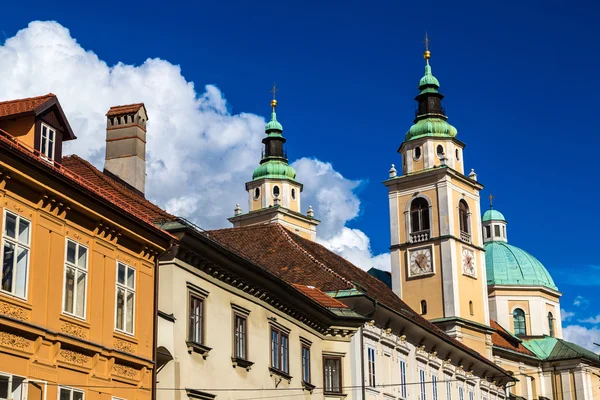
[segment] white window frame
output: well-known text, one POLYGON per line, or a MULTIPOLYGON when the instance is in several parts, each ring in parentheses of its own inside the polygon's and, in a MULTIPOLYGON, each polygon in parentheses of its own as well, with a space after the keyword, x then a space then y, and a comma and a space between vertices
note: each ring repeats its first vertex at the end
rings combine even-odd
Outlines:
POLYGON ((445 375, 446 383, 446 400, 452 400, 452 387, 451 376, 445 375))
POLYGON ((0 292, 8 294, 15 297, 27 300, 28 286, 29 281, 28 276, 30 267, 31 251, 31 241, 33 225, 30 220, 23 217, 15 213, 9 211, 5 209, 3 215, 2 237, 2 241, 0 244, 2 247, 0 251, 1 255, 0 260, 2 261, 2 265, 0 265, 0 281, 3 277, 4 245, 5 241, 14 246, 15 250, 12 273, 12 286, 11 291, 3 290, 0 284, 0 292), (16 291, 14 287, 16 283, 17 267, 17 256, 16 251, 20 245, 27 250, 27 260, 25 268, 25 276, 24 295, 22 296, 15 293, 16 291), (16 218, 15 233, 15 238, 11 238, 5 235, 7 215, 10 214, 16 218), (26 244, 19 242, 19 227, 21 219, 29 223, 29 230, 26 244))
POLYGON ((419 375, 419 385, 420 391, 419 396, 419 400, 426 400, 426 373, 425 369, 420 368, 418 369, 419 375))
POLYGON ((62 312, 67 315, 86 320, 87 310, 88 288, 89 257, 90 253, 89 248, 76 241, 66 237, 65 244, 65 261, 63 275, 63 299, 62 312), (65 294, 66 290, 66 276, 67 268, 71 268, 75 270, 75 278, 73 296, 73 313, 66 311, 66 298, 65 294), (84 302, 83 307, 83 315, 76 315, 77 294, 76 285, 78 274, 85 274, 84 302), (80 247, 85 248, 87 253, 85 263, 85 268, 80 267, 77 263, 74 264, 69 262, 67 257, 69 241, 75 244, 75 261, 77 262, 79 250, 80 247))
POLYGON ((408 395, 407 387, 406 372, 407 364, 407 360, 401 358, 399 361, 400 388, 399 393, 400 391, 400 398, 402 399, 406 399, 408 395))
POLYGON ((62 390, 69 390, 70 392, 69 400, 73 400, 73 393, 76 392, 81 393, 82 395, 82 400, 85 400, 85 393, 83 390, 77 389, 71 387, 65 386, 58 386, 57 395, 57 399, 60 400, 61 389, 62 390))
POLYGON ((40 130, 40 153, 42 157, 53 161, 56 154, 56 146, 57 130, 44 123, 41 123, 40 130), (48 134, 51 130, 53 133, 53 138, 51 141, 48 134), (46 128, 47 132, 45 139, 44 137, 44 128, 46 128), (51 156, 48 154, 51 146, 52 152, 51 156), (43 146, 45 141, 45 147, 46 147, 45 151, 42 151, 43 146))
POLYGON ((433 373, 431 374, 432 390, 432 400, 439 400, 438 389, 438 378, 437 374, 433 373))
POLYGON ((27 386, 28 379, 24 377, 17 375, 5 372, 0 372, 0 377, 8 378, 7 393, 11 400, 24 400, 28 398, 27 396, 28 394, 27 390, 28 384, 27 386), (21 378, 21 394, 20 399, 15 398, 11 397, 13 393, 13 381, 14 377, 21 378))
POLYGON ((367 346, 367 369, 368 387, 375 388, 377 387, 377 383, 376 362, 377 364, 376 349, 371 346, 367 346), (372 374, 373 382, 371 382, 371 369, 370 371, 371 363, 371 353, 372 355, 372 369, 373 367, 372 374))
POLYGON ((137 270, 134 268, 117 260, 116 266, 115 287, 115 300, 114 321, 115 331, 124 333, 128 335, 134 336, 136 322, 135 318, 136 314, 136 290, 137 270), (127 316, 126 312, 127 294, 129 293, 133 293, 133 302, 132 331, 130 332, 126 331, 127 316), (117 324, 118 312, 118 293, 119 289, 124 290, 125 294, 123 307, 123 325, 124 329, 119 329, 117 324), (129 269, 134 270, 133 288, 127 287, 127 273, 129 269), (125 283, 119 283, 118 271, 120 265, 125 266, 125 283))

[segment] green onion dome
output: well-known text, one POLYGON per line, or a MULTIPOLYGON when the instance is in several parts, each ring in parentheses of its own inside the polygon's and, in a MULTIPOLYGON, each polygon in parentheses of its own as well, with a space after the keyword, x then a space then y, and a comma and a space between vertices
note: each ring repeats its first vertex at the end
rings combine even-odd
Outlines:
POLYGON ((417 138, 430 136, 431 137, 448 137, 453 138, 457 136, 457 129, 442 118, 430 117, 416 121, 410 128, 405 137, 406 141, 417 138))
POLYGON ((268 160, 255 169, 253 175, 253 180, 264 179, 288 179, 295 180, 296 176, 296 172, 294 168, 287 164, 286 162, 277 160, 268 160))

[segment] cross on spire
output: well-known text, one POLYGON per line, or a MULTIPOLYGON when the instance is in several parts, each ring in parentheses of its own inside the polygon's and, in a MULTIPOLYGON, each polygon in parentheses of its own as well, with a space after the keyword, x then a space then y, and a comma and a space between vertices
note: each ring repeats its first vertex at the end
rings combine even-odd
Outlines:
POLYGON ((490 209, 493 209, 493 197, 494 197, 491 193, 489 196, 490 205, 490 209))
POLYGON ((425 38, 423 42, 425 46, 425 50, 428 51, 429 49, 429 47, 430 39, 429 39, 427 31, 426 30, 425 37, 425 38))
POLYGON ((273 98, 275 101, 276 97, 276 92, 279 90, 276 86, 275 82, 274 81, 273 87, 270 92, 273 94, 273 98))
POLYGON ((427 31, 425 34, 425 38, 423 42, 425 46, 425 50, 423 54, 424 59, 426 60, 426 64, 428 65, 429 63, 429 59, 431 56, 429 49, 430 40, 427 31))

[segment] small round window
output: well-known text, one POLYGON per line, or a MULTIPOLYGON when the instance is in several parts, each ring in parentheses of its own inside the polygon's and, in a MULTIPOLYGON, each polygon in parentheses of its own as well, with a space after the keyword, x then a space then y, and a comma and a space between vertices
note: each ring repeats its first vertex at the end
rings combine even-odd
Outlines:
POLYGON ((414 150, 414 160, 419 160, 421 158, 421 154, 422 152, 421 147, 416 147, 414 150))
POLYGON ((260 196, 260 188, 256 187, 258 188, 255 188, 254 193, 254 200, 257 200, 260 196))
POLYGON ((295 188, 292 188, 291 191, 291 196, 292 200, 295 200, 296 198, 296 192, 295 188))
POLYGON ((274 198, 278 198, 280 195, 280 190, 279 186, 274 186, 273 189, 273 196, 274 198))
POLYGON ((442 158, 443 157, 445 153, 444 148, 442 145, 437 145, 436 152, 437 156, 440 158, 442 158))
POLYGON ((460 153, 458 149, 455 150, 456 158, 457 161, 460 160, 460 153))

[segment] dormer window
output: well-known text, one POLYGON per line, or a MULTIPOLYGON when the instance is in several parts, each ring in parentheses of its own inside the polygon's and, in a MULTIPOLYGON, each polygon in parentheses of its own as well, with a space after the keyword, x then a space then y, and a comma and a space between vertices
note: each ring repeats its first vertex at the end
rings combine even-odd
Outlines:
POLYGON ((55 151, 56 131, 45 124, 41 124, 40 150, 41 156, 50 160, 54 160, 55 151))

